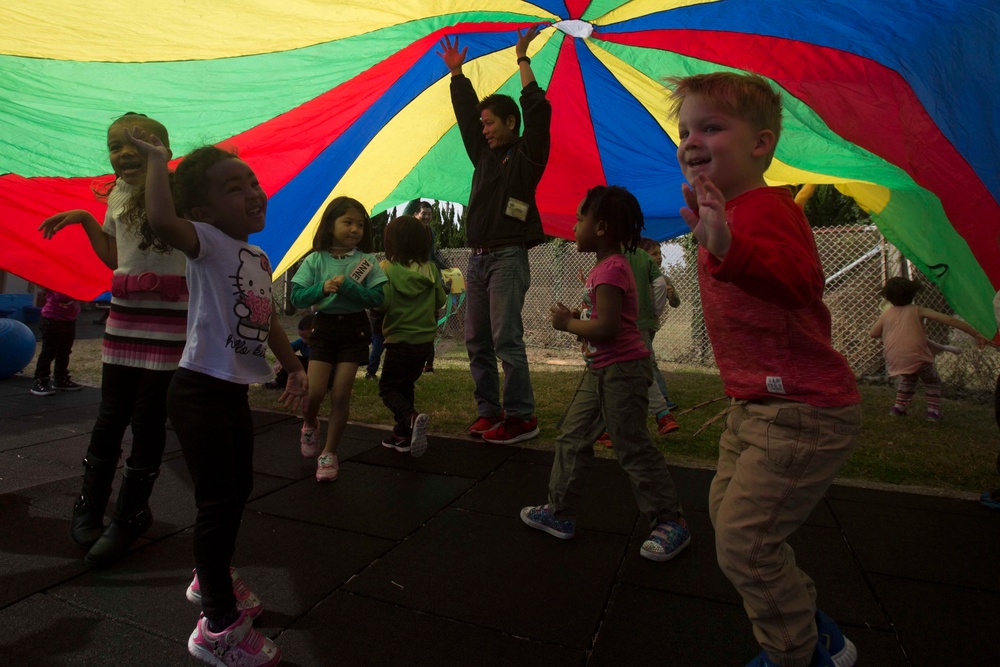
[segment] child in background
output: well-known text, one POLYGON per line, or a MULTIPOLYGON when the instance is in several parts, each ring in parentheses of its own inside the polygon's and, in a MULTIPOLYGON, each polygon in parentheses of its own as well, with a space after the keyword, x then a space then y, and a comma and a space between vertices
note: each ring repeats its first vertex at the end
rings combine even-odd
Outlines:
POLYGON ((428 260, 431 245, 431 235, 425 225, 415 217, 405 215, 395 218, 385 229, 385 245, 386 259, 380 264, 388 279, 384 286, 384 300, 381 307, 385 312, 382 328, 385 339, 385 358, 379 383, 380 396, 395 418, 395 427, 381 445, 419 458, 427 448, 426 434, 429 416, 414 409, 415 384, 424 370, 425 361, 431 357, 437 329, 436 313, 446 302, 439 268, 428 260))
POLYGON ((675 287, 668 276, 662 273, 662 253, 660 243, 648 237, 642 237, 639 247, 647 252, 661 273, 661 277, 653 282, 652 289, 653 313, 654 322, 653 328, 649 330, 649 343, 652 359, 655 382, 668 408, 672 411, 676 410, 679 406, 670 399, 665 380, 658 366, 655 354, 652 345, 655 336, 661 325, 661 319, 668 303, 673 308, 679 307, 680 300, 675 287))
POLYGON ((48 289, 44 307, 42 308, 39 329, 42 335, 42 346, 38 357, 32 385, 30 390, 32 394, 40 396, 53 395, 57 390, 66 391, 74 391, 82 389, 82 385, 72 381, 69 372, 69 359, 75 339, 76 320, 80 310, 79 304, 67 295, 48 289), (55 365, 53 381, 50 385, 50 371, 54 359, 55 365))
POLYGON ((371 348, 366 369, 365 380, 373 380, 377 379, 376 374, 381 363, 382 356, 384 351, 384 337, 382 328, 384 317, 384 311, 377 309, 369 309, 368 314, 372 333, 371 342, 371 348))
POLYGON ((935 423, 941 419, 940 399, 942 382, 934 364, 935 355, 926 336, 924 320, 929 319, 963 331, 974 337, 980 348, 989 342, 970 325, 958 319, 912 303, 915 296, 922 288, 918 282, 901 277, 893 277, 888 280, 881 295, 892 304, 879 318, 871 328, 870 336, 883 339, 885 356, 890 377, 900 377, 895 402, 888 414, 895 416, 905 416, 913 398, 918 380, 923 381, 927 404, 926 419, 935 423))
MULTIPOLYGON (((313 328, 314 314, 309 312, 301 318, 297 325, 298 338, 291 342, 291 346, 303 368, 307 373, 310 354, 309 339, 313 328)), ((288 372, 281 366, 280 362, 275 362, 273 369, 275 373, 275 380, 265 383, 265 388, 285 388, 287 384, 288 372)))
POLYGON ((119 558, 153 523, 148 502, 159 470, 166 441, 166 394, 185 345, 188 302, 184 255, 156 236, 147 222, 144 191, 147 163, 126 135, 126 128, 136 127, 158 136, 169 147, 167 131, 162 124, 141 114, 129 113, 114 121, 108 130, 107 146, 115 180, 105 187, 94 188, 98 198, 107 200, 107 211, 103 226, 86 210, 67 211, 46 219, 39 228, 47 239, 72 223, 81 225, 97 257, 114 272, 111 286, 112 298, 102 346, 101 404, 85 457, 82 490, 74 503, 70 534, 75 543, 87 550, 86 561, 102 566, 119 558), (130 426, 132 434, 131 453, 125 461, 124 475, 110 525, 105 531, 103 520, 120 454, 125 430, 130 426))
POLYGON ((617 186, 597 186, 588 191, 579 208, 574 229, 578 252, 596 252, 596 264, 587 277, 587 292, 593 307, 587 320, 559 303, 551 307, 553 328, 581 336, 593 349, 590 362, 561 421, 555 459, 549 481, 548 504, 523 508, 520 515, 525 524, 565 540, 575 536, 575 517, 588 470, 594 458, 594 443, 605 427, 615 445, 615 454, 630 480, 640 511, 653 530, 640 549, 641 556, 658 561, 671 560, 690 543, 690 536, 670 473, 662 456, 653 443, 647 428, 648 388, 653 382, 649 352, 635 323, 638 313, 636 281, 621 248, 634 251, 643 229, 643 215, 634 195, 617 186))
POLYGON ((698 240, 698 276, 707 330, 730 404, 720 447, 718 468, 710 488, 709 513, 716 531, 716 552, 721 569, 740 594, 762 651, 747 667, 853 666, 858 652, 831 619, 816 608, 816 585, 797 565, 786 539, 806 520, 853 451, 861 428, 860 398, 853 373, 845 358, 831 346, 831 317, 823 301, 824 277, 811 228, 786 187, 768 187, 763 176, 773 157, 781 128, 781 98, 761 76, 720 72, 667 80, 673 86, 671 115, 679 121, 677 159, 688 183, 681 187, 687 206, 679 212, 698 240))
POLYGON ((248 242, 249 235, 264 229, 267 198, 251 168, 233 154, 211 145, 196 149, 186 156, 175 172, 176 209, 171 194, 168 166, 170 151, 154 136, 137 127, 128 136, 148 162, 145 197, 149 223, 157 234, 188 257, 188 280, 192 318, 188 325, 188 341, 166 401, 193 481, 198 512, 193 535, 195 575, 186 596, 200 601, 203 612, 188 642, 189 653, 208 664, 271 666, 281 661, 276 645, 253 629, 252 620, 262 609, 259 599, 248 590, 231 566, 244 507, 253 485, 253 425, 248 398, 248 384, 262 382, 272 374, 265 357, 268 346, 289 373, 288 385, 279 402, 293 409, 307 393, 307 379, 280 324, 271 296, 271 267, 265 252, 248 242), (196 222, 178 216, 176 212, 210 222, 196 222))
POLYGON ((313 239, 313 252, 306 257, 292 280, 291 304, 299 308, 313 307, 315 315, 310 354, 309 375, 310 394, 305 409, 300 441, 302 457, 315 458, 320 452, 318 410, 329 385, 330 393, 330 413, 326 440, 317 462, 316 481, 321 482, 335 481, 339 475, 339 463, 336 452, 349 415, 350 398, 358 367, 368 362, 371 333, 369 320, 365 310, 379 306, 383 300, 382 284, 387 280, 372 251, 372 236, 369 216, 359 201, 341 196, 332 200, 326 208, 313 239))

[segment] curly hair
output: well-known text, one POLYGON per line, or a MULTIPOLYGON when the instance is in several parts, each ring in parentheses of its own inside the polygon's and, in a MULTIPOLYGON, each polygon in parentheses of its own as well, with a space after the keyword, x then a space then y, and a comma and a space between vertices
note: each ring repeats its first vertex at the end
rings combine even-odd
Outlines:
POLYGON ((891 303, 895 306, 905 306, 912 303, 917 293, 923 289, 922 285, 918 282, 901 277, 893 277, 887 281, 882 291, 882 295, 891 303))
POLYGON ((344 196, 338 196, 329 203, 324 211, 319 224, 314 235, 312 247, 315 252, 322 252, 328 250, 333 245, 333 229, 335 221, 350 210, 354 210, 361 214, 364 220, 364 230, 362 238, 357 247, 361 252, 373 253, 374 245, 371 221, 367 211, 363 205, 355 199, 344 196))
MULTIPOLYGON (((162 253, 170 252, 172 247, 154 234, 146 219, 145 202, 145 185, 144 181, 137 188, 126 204, 120 220, 127 230, 139 239, 138 249, 144 252, 149 249, 155 252, 162 253)), ((117 125, 140 126, 160 139, 165 146, 169 148, 169 134, 164 125, 144 114, 129 111, 112 122, 108 130, 117 125)), ((90 187, 98 201, 106 202, 117 183, 116 177, 111 179, 95 181, 90 187)))
POLYGON ((619 242, 629 252, 634 251, 638 246, 644 227, 644 217, 640 206, 635 196, 623 187, 598 185, 588 190, 580 209, 583 214, 592 213, 595 220, 604 222, 611 237, 619 242))
POLYGON ((387 260, 407 266, 411 263, 420 263, 428 261, 431 250, 431 238, 429 230, 421 221, 411 215, 402 215, 392 220, 387 226, 384 233, 384 244, 387 260))

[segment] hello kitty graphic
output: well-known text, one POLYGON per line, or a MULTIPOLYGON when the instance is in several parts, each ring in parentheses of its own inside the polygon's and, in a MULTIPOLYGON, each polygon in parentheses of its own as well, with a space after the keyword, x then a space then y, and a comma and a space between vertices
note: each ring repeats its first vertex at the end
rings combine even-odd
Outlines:
POLYGON ((272 309, 272 297, 271 268, 267 256, 244 248, 239 251, 240 264, 234 282, 236 302, 234 312, 238 318, 237 335, 248 341, 266 341, 269 334, 269 326, 272 309))

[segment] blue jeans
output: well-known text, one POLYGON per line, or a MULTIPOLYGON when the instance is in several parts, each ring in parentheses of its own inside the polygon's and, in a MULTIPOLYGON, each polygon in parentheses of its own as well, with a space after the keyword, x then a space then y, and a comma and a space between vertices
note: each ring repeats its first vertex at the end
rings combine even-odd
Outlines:
POLYGON ((498 417, 503 409, 508 415, 527 420, 534 412, 534 401, 523 335, 522 310, 526 293, 530 286, 530 270, 525 247, 512 246, 481 255, 470 255, 466 279, 467 296, 465 322, 465 337, 471 372, 474 381, 478 415, 489 418, 498 417), (503 399, 501 405, 497 361, 498 357, 502 364, 504 375, 503 399))
POLYGON ((375 374, 379 367, 384 348, 384 336, 380 333, 373 332, 371 339, 371 350, 366 370, 366 374, 370 376, 375 374))

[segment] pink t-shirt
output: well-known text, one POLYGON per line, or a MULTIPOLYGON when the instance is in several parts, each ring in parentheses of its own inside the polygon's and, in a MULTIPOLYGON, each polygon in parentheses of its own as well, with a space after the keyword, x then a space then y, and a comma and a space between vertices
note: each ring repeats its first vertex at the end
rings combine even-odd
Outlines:
POLYGON ((914 373, 925 364, 934 362, 934 356, 927 343, 925 328, 917 305, 910 304, 905 306, 892 306, 883 313, 880 319, 882 323, 882 338, 884 346, 884 356, 888 364, 889 376, 895 376, 914 373))
POLYGON ((633 273, 630 265, 623 254, 615 254, 598 263, 591 271, 587 279, 586 286, 587 295, 593 307, 589 318, 593 320, 599 319, 599 303, 596 295, 597 285, 609 284, 622 290, 621 326, 618 336, 612 340, 596 342, 588 341, 592 353, 591 368, 601 368, 615 363, 648 357, 650 353, 646 346, 636 325, 638 310, 637 290, 633 273))

